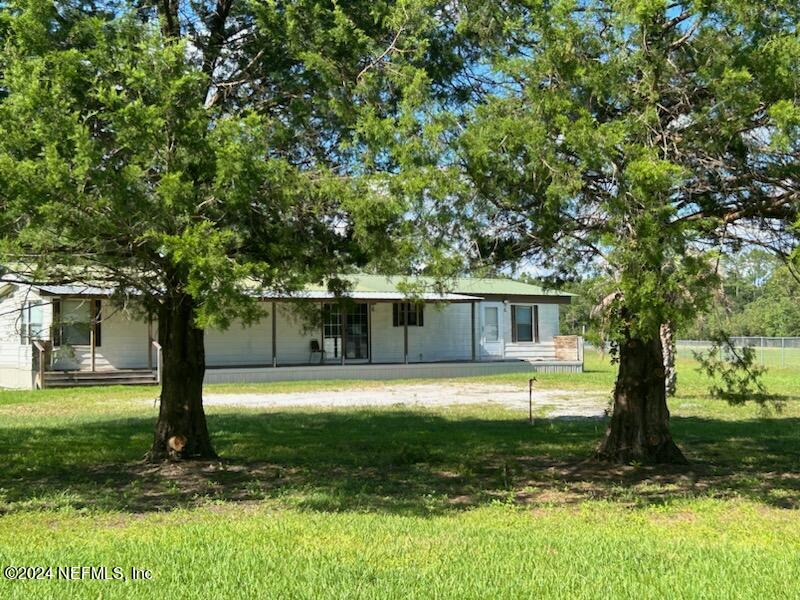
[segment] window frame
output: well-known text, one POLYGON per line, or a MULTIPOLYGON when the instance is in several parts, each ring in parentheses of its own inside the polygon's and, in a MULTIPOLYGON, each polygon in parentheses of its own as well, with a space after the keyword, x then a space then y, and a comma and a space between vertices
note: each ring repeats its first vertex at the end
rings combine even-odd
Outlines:
POLYGON ((44 330, 43 326, 44 320, 44 309, 45 303, 39 300, 24 302, 20 313, 20 345, 27 345, 31 344, 33 340, 39 338, 44 330), (34 308, 38 309, 38 314, 39 318, 38 322, 34 322, 32 318, 34 308), (37 328, 34 336, 34 325, 37 328))
POLYGON ((424 303, 400 302, 395 302, 392 304, 393 310, 393 327, 401 327, 405 326, 406 318, 408 314, 408 327, 424 327, 424 303))
POLYGON ((94 329, 94 346, 99 349, 102 345, 102 300, 94 298, 83 299, 70 297, 56 299, 53 302, 52 343, 54 348, 65 346, 72 346, 85 347, 91 345, 92 333, 94 329), (70 323, 65 323, 63 319, 63 303, 71 300, 88 303, 89 311, 89 320, 85 323, 80 322, 70 323), (89 338, 88 343, 82 343, 76 344, 66 341, 66 337, 64 329, 65 325, 75 325, 73 324, 87 325, 89 329, 89 338))
POLYGON ((539 314, 538 305, 534 304, 511 304, 511 325, 512 343, 531 344, 536 344, 540 343, 539 324, 539 314), (531 340, 518 340, 517 321, 517 308, 525 308, 531 310, 531 340))

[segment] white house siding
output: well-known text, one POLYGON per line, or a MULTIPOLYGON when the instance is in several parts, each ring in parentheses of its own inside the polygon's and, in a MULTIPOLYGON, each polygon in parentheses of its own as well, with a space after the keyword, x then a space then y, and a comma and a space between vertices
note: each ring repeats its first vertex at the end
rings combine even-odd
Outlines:
MULTIPOLYGON (((461 360, 468 360, 472 358, 470 320, 471 308, 469 303, 440 305, 425 304, 423 327, 408 326, 408 362, 427 362, 461 360)), ((375 303, 372 313, 372 324, 373 362, 404 362, 404 327, 393 327, 392 303, 375 303)))
MULTIPOLYGON (((393 327, 393 308, 391 303, 377 303, 372 306, 371 322, 372 326, 372 348, 373 362, 404 362, 404 327, 393 327)), ((409 361, 413 355, 412 349, 417 347, 411 343, 417 327, 409 327, 409 361)), ((430 310, 426 307, 424 318, 425 325, 427 325, 430 310)))
MULTIPOLYGON (((102 342, 100 347, 96 348, 96 365, 98 369, 113 368, 124 369, 147 368, 148 330, 146 321, 135 319, 129 312, 117 310, 103 302, 104 317, 102 325, 102 342)), ((261 321, 245 327, 236 319, 227 330, 208 329, 205 333, 206 362, 208 366, 257 365, 271 364, 271 318, 266 316, 261 321)), ((73 360, 63 359, 56 364, 58 368, 75 368, 79 364, 84 370, 90 367, 90 349, 86 347, 76 347, 73 360)), ((154 320, 152 327, 153 336, 157 339, 158 325, 154 320)), ((155 352, 153 352, 153 363, 155 363, 155 352)), ((292 342, 287 335, 287 341, 292 342)))
POLYGON ((205 338, 206 364, 211 367, 218 366, 267 365, 272 364, 272 333, 271 318, 265 310, 263 319, 245 327, 240 320, 235 320, 227 330, 223 331, 212 329, 206 331, 205 338))
MULTIPOLYGON (((95 349, 98 364, 107 364, 120 369, 147 368, 148 335, 148 326, 144 320, 137 320, 127 311, 117 309, 103 301, 102 308, 101 346, 95 349)), ((156 335, 156 325, 154 325, 154 335, 156 335)))
MULTIPOLYGON (((237 319, 226 331, 208 330, 205 336, 206 362, 209 367, 238 366, 260 366, 272 364, 272 302, 264 302, 263 315, 259 321, 246 327, 237 319)), ((294 303, 286 302, 276 302, 276 320, 277 362, 281 365, 296 365, 308 363, 311 341, 321 339, 321 326, 309 326, 298 312, 294 303)), ((320 354, 315 354, 311 359, 318 362, 320 354)))
POLYGON ((559 304, 539 304, 539 329, 541 342, 552 341, 553 337, 559 334, 559 304))
MULTIPOLYGON (((443 305, 426 304, 423 327, 409 327, 409 362, 423 362, 468 360, 472 358, 470 316, 472 307, 468 303, 443 305)), ((272 332, 271 303, 266 303, 264 317, 257 323, 244 328, 237 321, 226 331, 210 330, 206 332, 206 361, 209 366, 239 366, 272 364, 272 332)), ((277 342, 277 360, 279 365, 296 365, 308 363, 311 340, 320 340, 321 332, 314 327, 310 329, 288 302, 277 304, 276 338, 277 342)), ((392 303, 374 303, 372 307, 372 361, 378 363, 403 362, 403 328, 392 326, 392 303)), ((312 360, 319 361, 319 355, 313 355, 312 360)))
MULTIPOLYGON (((209 329, 205 334, 206 364, 211 367, 254 365, 267 365, 272 363, 272 337, 271 302, 264 305, 264 316, 260 321, 245 327, 236 319, 227 330, 209 329)), ((98 369, 113 368, 145 368, 147 364, 148 335, 146 322, 134 319, 132 315, 124 311, 118 311, 103 302, 104 319, 102 326, 102 345, 96 349, 96 365, 98 369)), ((304 333, 302 322, 288 303, 278 303, 277 320, 278 360, 282 364, 299 364, 308 362, 310 339, 319 339, 320 335, 316 332, 304 333)), ((81 346, 73 349, 73 357, 64 356, 55 364, 60 369, 90 368, 90 348, 81 346)), ((157 323, 153 322, 153 336, 157 337, 157 323)))
MULTIPOLYGON (((265 365, 272 363, 272 338, 271 303, 266 303, 264 310, 264 317, 256 323, 246 326, 236 319, 227 330, 208 329, 205 333, 206 364, 211 367, 220 366, 265 365)), ((110 315, 104 318, 102 328, 102 345, 96 349, 96 368, 145 368, 147 364, 147 322, 134 319, 132 315, 123 311, 116 312, 104 303, 103 312, 110 315)), ((305 338, 288 304, 278 304, 278 361, 287 364, 307 363, 310 336, 305 338)), ((89 368, 90 356, 89 348, 79 347, 75 352, 83 369, 89 368)), ((153 336, 157 337, 157 323, 153 322, 153 336)), ((61 364, 67 366, 66 360, 61 364)))
MULTIPOLYGON (((308 363, 311 340, 321 340, 321 328, 311 330, 294 308, 291 303, 276 303, 277 309, 276 334, 277 358, 278 364, 287 365, 308 363)), ((320 355, 315 355, 314 359, 318 360, 320 355)))
POLYGON ((52 318, 52 310, 46 299, 42 299, 36 291, 27 286, 21 285, 14 287, 13 293, 0 300, 0 387, 15 388, 30 388, 32 384, 32 348, 30 344, 20 342, 21 309, 24 303, 42 301, 42 328, 37 337, 44 339, 49 339, 49 324, 52 318))
MULTIPOLYGON (((469 360, 471 356, 470 304, 433 305, 428 303, 425 307, 424 327, 409 327, 409 362, 469 360)), ((206 335, 206 359, 209 366, 246 365, 262 365, 271 363, 272 334, 271 303, 266 303, 265 316, 259 323, 244 329, 237 322, 227 331, 208 331, 206 335)), ((308 362, 311 340, 320 340, 321 332, 315 327, 310 329, 293 309, 291 303, 277 303, 277 360, 280 365, 304 364, 308 362)), ((403 328, 392 326, 392 303, 374 303, 372 307, 372 344, 373 362, 403 362, 403 328)), ((318 360, 319 356, 314 354, 312 361, 318 360)))

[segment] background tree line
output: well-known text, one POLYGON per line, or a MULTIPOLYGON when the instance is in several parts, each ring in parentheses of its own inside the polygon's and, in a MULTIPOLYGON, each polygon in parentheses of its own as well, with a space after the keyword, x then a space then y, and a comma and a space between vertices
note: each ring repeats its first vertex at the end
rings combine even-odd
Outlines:
MULTIPOLYGON (((719 266, 720 282, 715 295, 715 302, 679 328, 676 333, 680 339, 709 339, 722 331, 734 336, 800 337, 800 284, 789 267, 773 254, 760 249, 751 249, 721 257, 719 266)), ((559 285, 560 289, 576 294, 571 304, 562 306, 561 316, 564 333, 583 335, 590 341, 599 342, 603 326, 591 315, 605 295, 606 277, 595 272, 579 280, 559 285)))

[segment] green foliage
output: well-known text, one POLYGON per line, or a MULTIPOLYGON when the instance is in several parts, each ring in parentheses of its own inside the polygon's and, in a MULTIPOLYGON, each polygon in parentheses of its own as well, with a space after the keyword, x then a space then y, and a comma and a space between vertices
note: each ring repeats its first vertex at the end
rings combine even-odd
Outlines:
POLYGON ((595 313, 596 307, 600 305, 604 298, 613 291, 613 283, 604 277, 593 276, 563 285, 562 290, 574 294, 569 305, 560 305, 560 332, 567 335, 584 335, 588 341, 594 344, 600 344, 603 336, 602 324, 595 313))
POLYGON ((707 352, 695 352, 694 355, 699 364, 699 369, 705 372, 712 382, 710 392, 712 397, 725 400, 732 404, 742 404, 752 399, 763 405, 770 398, 762 381, 766 368, 757 364, 755 350, 750 347, 741 347, 737 348, 728 335, 720 333, 712 337, 712 344, 707 352))
POLYGON ((559 279, 573 279, 586 269, 601 274, 608 282, 604 316, 605 335, 616 342, 632 337, 654 339, 662 322, 682 328, 713 302, 718 285, 717 256, 752 233, 784 250, 797 242, 787 227, 797 218, 798 206, 791 184, 798 151, 795 122, 799 77, 795 27, 800 16, 796 3, 779 2, 764 16, 759 2, 647 2, 515 3, 493 10, 468 4, 463 29, 470 29, 489 55, 472 73, 477 80, 474 105, 462 115, 456 136, 458 160, 469 186, 462 198, 465 215, 476 216, 469 233, 476 241, 471 259, 498 263, 530 261, 559 279), (497 22, 494 27, 486 25, 487 13, 497 22))
POLYGON ((745 335, 759 335, 779 337, 789 337, 800 336, 800 283, 789 271, 786 266, 777 268, 763 285, 759 297, 747 304, 739 315, 732 315, 730 330, 745 335))
POLYGON ((254 287, 287 292, 376 261, 405 266, 417 247, 404 241, 414 225, 406 222, 410 194, 432 179, 420 155, 409 156, 403 145, 425 136, 426 108, 435 79, 425 71, 429 66, 446 79, 447 71, 434 65, 439 57, 425 53, 432 39, 445 35, 433 29, 427 1, 392 3, 355 2, 344 5, 308 0, 285 4, 224 2, 225 21, 212 4, 194 3, 181 14, 181 30, 170 29, 164 3, 156 9, 124 1, 107 10, 92 4, 55 4, 40 0, 21 0, 2 6, 3 57, 0 79, 0 217, 6 239, 0 239, 0 260, 39 280, 110 282, 121 287, 119 296, 136 297, 152 312, 169 297, 189 296, 194 304, 197 325, 226 327, 233 318, 254 319, 260 315, 252 293, 254 287), (404 177, 399 165, 414 160, 417 168, 404 177), (366 135, 380 123, 380 134, 366 135))
POLYGON ((681 337, 692 339, 708 339, 720 328, 734 335, 780 337, 792 337, 800 335, 800 309, 797 302, 800 285, 790 266, 779 262, 776 257, 761 250, 756 249, 722 257, 720 267, 722 274, 719 288, 715 294, 715 301, 709 309, 701 313, 684 327, 681 337))

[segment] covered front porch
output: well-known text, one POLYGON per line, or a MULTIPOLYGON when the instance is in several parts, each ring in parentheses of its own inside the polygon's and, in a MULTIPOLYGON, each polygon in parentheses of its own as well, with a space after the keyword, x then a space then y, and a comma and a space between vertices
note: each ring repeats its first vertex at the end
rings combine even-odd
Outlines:
MULTIPOLYGON (((558 336, 558 305, 543 302, 536 304, 518 299, 513 303, 460 294, 433 294, 410 301, 401 293, 357 292, 343 301, 324 293, 298 298, 263 298, 264 318, 252 324, 234 322, 228 330, 207 330, 205 338, 207 371, 206 382, 219 383, 329 379, 394 379, 468 376, 527 371, 582 371, 582 343, 575 336, 558 336)), ((161 349, 155 338, 157 323, 116 308, 99 292, 76 295, 52 295, 53 317, 50 340, 37 340, 34 344, 35 386, 160 383, 161 349)))

